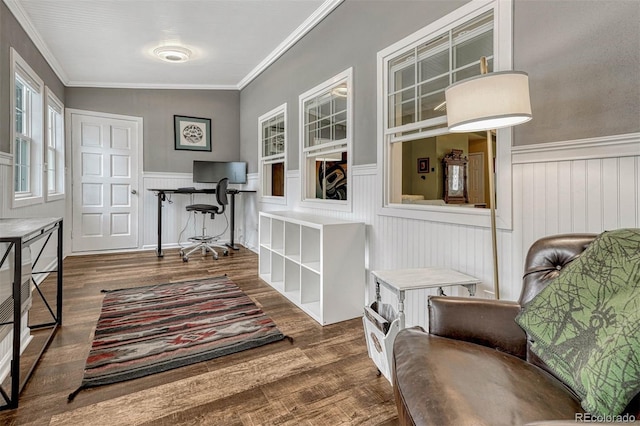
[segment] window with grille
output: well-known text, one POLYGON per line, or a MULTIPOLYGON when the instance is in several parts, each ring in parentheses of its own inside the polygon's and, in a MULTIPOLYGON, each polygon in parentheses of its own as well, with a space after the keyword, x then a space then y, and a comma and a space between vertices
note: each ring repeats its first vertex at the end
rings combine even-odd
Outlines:
POLYGON ((11 81, 11 89, 13 96, 11 100, 12 108, 12 115, 11 128, 13 136, 12 152, 13 156, 13 195, 13 203, 15 207, 43 202, 43 158, 44 154, 43 137, 43 99, 44 85, 42 81, 37 75, 12 47, 10 51, 11 68, 13 77, 11 81))
POLYGON ((47 96, 46 137, 46 179, 47 185, 46 200, 50 201, 64 197, 64 158, 65 154, 64 125, 63 115, 64 107, 61 101, 46 87, 47 96))
POLYGON ((383 189, 382 214, 468 224, 484 223, 482 218, 470 219, 464 216, 482 216, 491 203, 511 202, 510 180, 496 178, 497 199, 490 199, 488 188, 487 144, 494 144, 496 172, 510 176, 509 157, 512 135, 506 130, 500 130, 488 140, 487 133, 450 134, 448 130, 446 112, 445 89, 452 84, 481 74, 480 64, 482 56, 487 59, 489 71, 512 69, 511 37, 512 15, 510 1, 486 1, 469 2, 455 11, 378 53, 379 120, 380 136, 378 140, 381 159, 379 166, 383 189), (445 172, 442 159, 453 152, 459 153, 468 164, 464 187, 474 190, 473 196, 467 194, 460 200, 446 202, 444 194, 445 172), (480 209, 460 209, 461 205, 480 209), (454 215, 450 213, 452 207, 458 207, 454 215))
POLYGON ((286 203, 285 193, 286 179, 286 113, 287 105, 286 103, 259 117, 258 121, 259 129, 260 171, 261 193, 263 200, 267 202, 286 203))
POLYGON ((351 158, 352 132, 351 115, 352 93, 352 68, 342 73, 308 91, 300 96, 300 124, 301 158, 300 162, 301 172, 302 198, 303 203, 317 203, 332 205, 334 209, 350 210, 351 206, 350 188, 351 180, 351 158))

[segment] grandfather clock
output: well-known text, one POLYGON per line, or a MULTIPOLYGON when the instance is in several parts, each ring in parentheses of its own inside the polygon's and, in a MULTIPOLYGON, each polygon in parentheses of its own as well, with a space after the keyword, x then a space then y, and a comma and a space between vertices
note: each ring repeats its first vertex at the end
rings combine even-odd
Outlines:
POLYGON ((450 153, 446 154, 442 160, 444 172, 444 201, 448 204, 464 204, 468 203, 467 181, 467 167, 468 159, 462 156, 463 150, 452 149, 450 153))

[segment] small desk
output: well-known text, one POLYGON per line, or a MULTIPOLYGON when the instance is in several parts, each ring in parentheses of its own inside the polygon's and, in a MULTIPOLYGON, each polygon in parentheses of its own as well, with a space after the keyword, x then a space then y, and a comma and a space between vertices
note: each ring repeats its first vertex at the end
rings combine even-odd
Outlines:
POLYGON ((0 393, 7 404, 0 406, 0 409, 17 408, 19 395, 31 376, 39 359, 47 348, 62 323, 63 250, 63 223, 61 218, 34 218, 32 219, 0 219, 0 242, 8 243, 8 247, 0 259, 0 267, 6 261, 12 249, 14 250, 14 265, 12 294, 13 302, 13 322, 0 324, 1 325, 13 325, 13 335, 11 371, 11 394, 7 394, 1 386, 0 393), (54 232, 57 232, 57 269, 50 271, 35 271, 31 274, 40 274, 57 273, 56 299, 56 312, 54 313, 45 296, 36 284, 33 289, 39 293, 52 318, 51 322, 28 326, 33 330, 50 328, 51 330, 44 344, 21 383, 20 374, 21 318, 22 314, 21 309, 22 304, 21 289, 23 279, 22 274, 22 250, 46 236, 46 241, 31 264, 35 267, 50 239, 54 232))
MULTIPOLYGON (((154 189, 152 188, 148 190, 156 193, 157 198, 158 196, 157 209, 157 246, 156 253, 158 257, 163 257, 162 244, 162 204, 166 199, 166 194, 216 194, 216 188, 200 189, 192 189, 188 188, 182 189, 154 189)), ((225 244, 234 250, 240 250, 234 243, 235 207, 235 195, 239 193, 255 193, 255 190, 248 190, 228 189, 227 193, 230 197, 229 208, 230 206, 230 242, 225 244)))
POLYGON ((450 269, 440 268, 415 268, 411 269, 404 269, 373 271, 376 287, 376 301, 381 304, 380 289, 380 284, 394 292, 398 297, 398 317, 400 320, 400 329, 405 328, 405 318, 404 307, 405 291, 422 289, 437 288, 439 295, 444 295, 443 287, 455 286, 457 285, 464 286, 469 292, 470 296, 474 296, 476 292, 476 287, 480 280, 471 276, 450 269))

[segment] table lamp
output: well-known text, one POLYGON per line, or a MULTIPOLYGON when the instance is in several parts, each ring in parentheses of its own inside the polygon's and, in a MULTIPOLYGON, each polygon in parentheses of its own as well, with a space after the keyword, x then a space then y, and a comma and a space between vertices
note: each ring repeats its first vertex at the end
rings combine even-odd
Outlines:
POLYGON ((500 299, 496 229, 493 147, 491 131, 496 129, 514 126, 531 120, 532 116, 530 102, 528 76, 525 72, 510 71, 487 73, 487 66, 486 57, 481 57, 481 75, 457 82, 447 88, 445 92, 448 126, 450 132, 455 133, 481 131, 487 131, 487 139, 490 204, 491 228, 494 276, 494 293, 496 299, 500 299))

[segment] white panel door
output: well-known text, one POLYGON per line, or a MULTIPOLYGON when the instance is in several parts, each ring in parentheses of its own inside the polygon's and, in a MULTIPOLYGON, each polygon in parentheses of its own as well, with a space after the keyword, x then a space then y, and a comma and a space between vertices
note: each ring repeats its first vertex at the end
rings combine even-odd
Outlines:
POLYGON ((110 116, 87 115, 72 113, 71 118, 71 134, 73 153, 73 207, 72 252, 134 248, 138 248, 138 213, 139 145, 139 131, 140 121, 132 117, 132 120, 114 118, 110 116))

